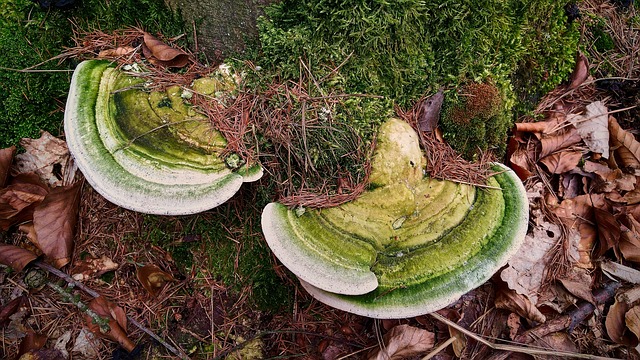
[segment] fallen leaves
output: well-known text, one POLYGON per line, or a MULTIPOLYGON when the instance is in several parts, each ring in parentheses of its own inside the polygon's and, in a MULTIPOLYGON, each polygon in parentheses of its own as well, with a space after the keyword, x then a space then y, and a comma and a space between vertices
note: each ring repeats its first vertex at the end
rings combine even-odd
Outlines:
POLYGON ((118 268, 118 264, 114 262, 107 256, 103 256, 99 258, 91 258, 85 259, 75 263, 73 269, 71 273, 73 278, 78 281, 85 281, 92 278, 99 277, 106 273, 110 271, 116 270, 118 268))
POLYGON ((384 337, 380 348, 368 357, 369 360, 398 360, 423 354, 434 346, 435 341, 435 337, 434 333, 408 325, 398 325, 391 329, 384 337))
POLYGON ((149 33, 143 32, 144 41, 142 49, 145 56, 151 63, 169 67, 178 67, 176 68, 184 67, 189 61, 189 55, 183 51, 169 46, 149 33))
POLYGON ((88 327, 91 332, 99 336, 105 337, 116 342, 127 351, 130 352, 135 348, 135 344, 126 336, 127 318, 122 308, 100 296, 92 300, 88 306, 97 317, 86 314, 85 319, 88 327))
POLYGON ((12 245, 0 244, 0 263, 9 267, 17 271, 21 271, 24 267, 37 258, 35 254, 30 251, 17 246, 12 245))
POLYGON ((174 278, 169 273, 165 272, 155 265, 151 264, 148 264, 144 266, 137 269, 136 274, 137 278, 142 285, 152 296, 156 296, 158 292, 162 289, 167 282, 174 281, 174 278))
POLYGON ((608 111, 605 105, 600 101, 596 101, 586 106, 586 113, 583 115, 571 114, 567 117, 567 121, 571 123, 577 130, 577 132, 588 147, 591 152, 600 154, 605 158, 609 158, 609 140, 608 117, 608 111))

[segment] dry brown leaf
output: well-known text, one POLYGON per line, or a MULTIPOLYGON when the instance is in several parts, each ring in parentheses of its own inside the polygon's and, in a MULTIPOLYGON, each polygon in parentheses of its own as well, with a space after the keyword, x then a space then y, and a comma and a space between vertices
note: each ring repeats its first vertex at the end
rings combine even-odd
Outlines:
POLYGON ((609 338, 616 343, 628 345, 632 345, 632 339, 628 336, 625 335, 626 330, 625 317, 626 312, 629 310, 629 306, 626 302, 617 300, 611 305, 605 319, 605 325, 609 338))
POLYGON ((605 158, 609 158, 609 139, 608 110, 604 103, 600 101, 590 103, 586 107, 586 111, 584 115, 571 114, 566 119, 575 126, 579 135, 591 151, 595 153, 600 154, 605 158))
POLYGON ((68 171, 68 167, 70 156, 68 149, 64 141, 53 136, 47 132, 42 131, 40 139, 30 139, 26 138, 21 140, 20 144, 25 148, 25 152, 16 156, 16 163, 12 174, 14 175, 25 173, 34 173, 38 175, 42 181, 52 187, 63 185, 63 175, 68 171))
MULTIPOLYGON (((570 353, 578 353, 580 352, 578 348, 572 340, 570 335, 566 332, 555 332, 535 340, 532 344, 534 346, 555 351, 560 351, 570 353)), ((534 359, 539 360, 556 360, 562 357, 548 355, 546 356, 535 356, 534 359)))
POLYGON ((11 166, 17 147, 13 146, 8 148, 2 149, 0 151, 0 188, 3 188, 7 183, 8 178, 10 171, 11 166))
POLYGON ((520 148, 511 154, 510 158, 510 166, 522 181, 526 180, 534 175, 529 166, 529 155, 525 148, 520 148))
POLYGON ((36 333, 32 330, 28 330, 19 347, 18 356, 19 357, 29 352, 40 350, 45 344, 48 338, 47 336, 42 334, 36 333))
POLYGON ((131 54, 135 51, 135 48, 134 48, 130 46, 123 46, 125 47, 120 47, 113 49, 108 49, 100 51, 98 55, 98 58, 115 58, 131 54))
POLYGON ((0 190, 0 227, 6 231, 12 225, 22 222, 31 220, 36 206, 43 201, 48 192, 48 190, 44 184, 40 183, 39 178, 34 174, 22 174, 14 178, 11 185, 5 188, 0 190))
POLYGON ((579 51, 576 57, 576 63, 573 71, 571 75, 570 82, 568 89, 575 89, 581 85, 588 78, 589 74, 589 64, 587 58, 579 51))
POLYGON ((639 222, 629 214, 623 215, 619 219, 623 226, 619 245, 619 249, 625 259, 636 263, 640 263, 640 222, 639 222))
POLYGON ((502 286, 497 292, 495 302, 495 308, 504 309, 515 313, 531 321, 542 323, 546 322, 546 317, 536 308, 528 298, 523 295, 519 294, 512 290, 502 286))
POLYGON ((565 133, 544 137, 541 140, 541 150, 539 156, 541 158, 543 158, 553 153, 553 152, 567 148, 578 143, 582 140, 575 127, 570 127, 565 133))
POLYGON ((539 161, 543 163, 551 173, 557 174, 561 174, 569 171, 575 169, 582 158, 582 153, 578 151, 565 151, 561 152, 558 152, 547 156, 539 160, 539 161))
POLYGON ((4 265, 8 266, 16 271, 22 271, 22 269, 37 258, 37 256, 31 252, 25 249, 12 245, 0 244, 0 263, 4 265))
POLYGON ((614 262, 608 260, 600 263, 600 268, 607 276, 626 281, 633 284, 640 284, 640 271, 630 267, 614 262))
POLYGON ((608 119, 608 124, 611 138, 616 140, 620 144, 626 148, 634 156, 636 161, 640 161, 640 144, 631 133, 621 128, 617 121, 614 117, 610 116, 608 119))
POLYGON ((640 305, 636 305, 626 312, 625 317, 625 323, 628 329, 632 331, 636 337, 636 339, 640 339, 640 305))
POLYGON ((596 302, 594 298, 591 290, 591 286, 590 282, 580 281, 575 281, 567 279, 560 279, 560 281, 566 290, 570 292, 571 294, 592 304, 596 306, 596 302))
POLYGON ((596 257, 602 257, 606 251, 617 246, 619 242, 621 234, 620 224, 610 212, 597 208, 593 208, 595 218, 597 226, 599 243, 598 244, 598 251, 596 257))
POLYGON ((440 88, 437 93, 423 100, 420 105, 420 110, 418 118, 418 124, 420 131, 431 132, 436 129, 440 116, 441 109, 444 98, 443 88, 440 88))
POLYGON ((434 333, 418 328, 407 325, 398 325, 385 334, 382 347, 368 357, 369 360, 398 360, 414 356, 420 355, 433 348, 435 341, 435 337, 434 333))
POLYGON ((77 182, 69 186, 54 188, 36 208, 33 217, 33 221, 37 237, 38 244, 40 248, 47 257, 56 267, 60 268, 68 263, 72 252, 78 213, 80 196, 81 182, 77 182))
POLYGON ((130 353, 135 348, 135 344, 126 336, 127 318, 122 308, 100 296, 101 297, 94 298, 88 305, 89 309, 101 317, 108 320, 109 331, 105 333, 101 330, 99 325, 95 323, 91 317, 85 314, 85 320, 90 331, 99 336, 105 337, 117 342, 119 344, 130 353))
POLYGON ((156 296, 159 291, 163 288, 166 283, 170 281, 174 281, 174 278, 168 273, 162 270, 157 266, 152 264, 148 264, 144 266, 137 269, 136 275, 139 281, 142 285, 152 296, 156 296))
POLYGON ((152 35, 145 32, 144 35, 144 41, 143 52, 150 62, 169 67, 184 67, 189 61, 189 55, 184 51, 173 48, 169 46, 152 35))
MULTIPOLYGON (((25 295, 21 295, 7 303, 0 309, 0 329, 4 329, 11 321, 10 317, 17 312, 22 308, 25 308, 28 304, 28 299, 25 295)), ((0 251, 2 251, 1 247, 0 251)))
MULTIPOLYGON (((623 197, 625 203, 629 205, 635 205, 640 203, 640 186, 637 186, 636 189, 626 193, 623 197)), ((638 183, 638 177, 636 177, 636 183, 638 183)))
MULTIPOLYGON (((521 325, 521 317, 515 313, 510 313, 507 319, 507 326, 509 329, 509 339, 514 340, 517 336, 519 332, 521 325)), ((458 356, 460 355, 455 354, 458 356)))
POLYGON ((463 333, 456 329, 448 325, 449 335, 454 339, 451 345, 455 355, 459 358, 461 358, 464 351, 467 345, 467 341, 466 337, 463 333))
POLYGON ((99 277, 104 274, 110 271, 116 270, 118 268, 118 264, 114 262, 108 257, 103 255, 101 258, 91 258, 82 260, 75 263, 72 272, 72 277, 76 280, 81 281, 85 281, 89 279, 99 277))
POLYGON ((21 356, 18 360, 55 360, 66 359, 63 353, 56 349, 41 349, 39 350, 31 351, 21 356))

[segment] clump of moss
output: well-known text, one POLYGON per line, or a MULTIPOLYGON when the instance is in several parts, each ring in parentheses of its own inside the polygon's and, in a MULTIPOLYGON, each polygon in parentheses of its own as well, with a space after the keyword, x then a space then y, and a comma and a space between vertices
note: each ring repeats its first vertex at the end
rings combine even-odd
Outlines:
MULTIPOLYGON (((505 132, 481 142, 480 148, 502 148, 506 138, 506 128, 501 121, 512 121, 511 109, 517 97, 511 89, 512 80, 520 74, 520 67, 526 66, 534 89, 517 92, 523 98, 527 98, 530 92, 554 87, 568 75, 572 69, 579 34, 564 14, 564 3, 550 0, 525 1, 521 0, 498 1, 494 0, 456 0, 451 2, 412 0, 395 3, 361 0, 353 1, 285 0, 267 8, 267 17, 260 22, 260 38, 262 45, 261 67, 271 70, 279 79, 297 79, 300 75, 301 61, 305 62, 318 79, 337 72, 342 80, 341 85, 344 92, 382 95, 401 107, 408 108, 423 96, 433 92, 440 87, 455 88, 471 80, 480 83, 491 80, 501 91, 502 103, 510 106, 502 115, 489 117, 488 121, 500 121, 486 127, 505 132)), ((469 142, 467 130, 450 127, 451 134, 461 141, 457 144, 469 142)))

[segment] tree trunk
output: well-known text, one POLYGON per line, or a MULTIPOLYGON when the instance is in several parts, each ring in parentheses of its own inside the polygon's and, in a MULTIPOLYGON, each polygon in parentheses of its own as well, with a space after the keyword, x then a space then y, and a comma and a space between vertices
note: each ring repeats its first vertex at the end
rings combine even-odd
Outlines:
POLYGON ((261 8, 275 0, 164 0, 167 4, 183 18, 187 27, 195 25, 197 38, 197 51, 204 53, 211 61, 216 62, 232 54, 243 52, 248 42, 257 40, 257 34, 256 19, 263 14, 261 8))

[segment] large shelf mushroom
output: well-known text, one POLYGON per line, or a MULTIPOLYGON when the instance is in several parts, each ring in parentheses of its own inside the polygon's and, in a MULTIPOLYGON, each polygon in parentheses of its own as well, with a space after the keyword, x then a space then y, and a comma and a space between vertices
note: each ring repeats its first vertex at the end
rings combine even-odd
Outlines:
POLYGON ((290 209, 278 203, 269 203, 262 213, 262 228, 268 244, 280 261, 299 278, 307 291, 318 300, 345 311, 374 318, 401 318, 422 315, 445 307, 487 280, 517 251, 526 234, 528 219, 528 203, 523 185, 514 173, 502 165, 493 165, 497 173, 488 180, 490 188, 482 189, 471 186, 436 180, 423 176, 425 161, 419 145, 418 136, 408 124, 398 119, 391 119, 382 125, 372 163, 371 186, 360 198, 337 207, 319 210, 290 209))
POLYGON ((262 167, 258 164, 231 169, 220 155, 226 143, 224 137, 212 127, 207 118, 198 114, 184 102, 182 89, 176 86, 162 91, 145 91, 143 79, 125 74, 108 61, 90 60, 79 63, 73 75, 65 112, 64 130, 69 149, 87 180, 99 193, 112 202, 125 208, 144 213, 171 215, 192 214, 213 208, 226 201, 238 191, 243 182, 258 180, 262 175, 262 167))

